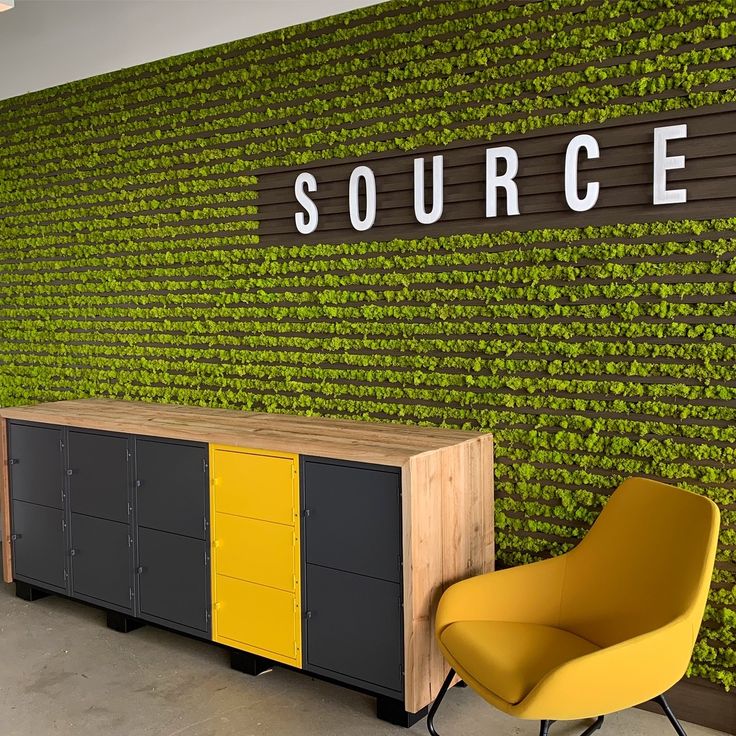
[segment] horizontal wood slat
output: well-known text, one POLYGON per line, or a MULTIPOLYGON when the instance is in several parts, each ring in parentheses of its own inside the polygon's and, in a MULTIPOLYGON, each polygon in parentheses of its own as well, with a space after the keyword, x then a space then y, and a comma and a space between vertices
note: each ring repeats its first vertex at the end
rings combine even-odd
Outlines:
MULTIPOLYGON (((667 217, 684 218, 728 217, 736 215, 736 104, 709 114, 692 115, 686 118, 658 115, 601 126, 581 126, 562 135, 555 130, 488 143, 472 142, 460 148, 433 147, 409 154, 315 163, 296 168, 262 172, 258 182, 259 232, 261 244, 359 242, 371 237, 384 240, 414 232, 414 237, 549 227, 570 227, 648 221, 667 217), (499 217, 490 219, 485 216, 485 157, 487 148, 502 144, 512 146, 519 156, 518 189, 520 216, 506 216, 505 192, 499 196, 499 217), (656 126, 683 123, 687 124, 688 138, 669 142, 667 156, 685 155, 686 167, 668 173, 668 188, 687 188, 687 203, 653 206, 652 201, 653 131, 656 126), (596 207, 586 212, 572 212, 566 204, 564 192, 564 164, 566 147, 575 133, 594 134, 600 145, 600 159, 583 161, 580 167, 579 189, 592 180, 601 183, 596 207), (426 203, 431 205, 431 155, 442 154, 445 160, 444 210, 441 219, 433 225, 418 224, 414 213, 413 171, 414 159, 421 155, 425 160, 426 203), (376 176, 377 216, 371 231, 355 231, 350 224, 348 190, 349 175, 357 165, 369 165, 376 176), (317 191, 311 196, 320 210, 317 230, 308 236, 298 233, 294 220, 295 213, 304 211, 294 196, 295 177, 307 170, 317 179, 317 191)), ((361 213, 366 204, 361 196, 361 213)))

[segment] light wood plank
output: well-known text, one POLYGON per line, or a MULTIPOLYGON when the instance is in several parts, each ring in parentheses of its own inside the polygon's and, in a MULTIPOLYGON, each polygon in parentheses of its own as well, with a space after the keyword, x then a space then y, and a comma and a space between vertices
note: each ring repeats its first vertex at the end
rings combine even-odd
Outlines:
POLYGON ((10 500, 9 471, 7 436, 7 422, 0 418, 0 514, 2 525, 2 551, 3 581, 10 584, 13 580, 12 573, 11 537, 10 500))
POLYGON ((442 577, 442 551, 441 542, 442 510, 440 493, 442 466, 440 452, 434 452, 412 458, 404 474, 411 498, 409 517, 404 519, 404 526, 411 528, 411 546, 404 549, 404 566, 410 565, 410 585, 404 591, 406 617, 405 692, 406 710, 416 713, 433 699, 433 671, 437 665, 438 652, 434 639, 434 612, 441 593, 440 584, 442 577))
POLYGON ((95 399, 88 399, 0 409, 0 417, 135 434, 231 445, 256 449, 267 449, 400 467, 412 456, 476 438, 480 433, 392 424, 371 423, 349 420, 267 414, 232 410, 95 399))

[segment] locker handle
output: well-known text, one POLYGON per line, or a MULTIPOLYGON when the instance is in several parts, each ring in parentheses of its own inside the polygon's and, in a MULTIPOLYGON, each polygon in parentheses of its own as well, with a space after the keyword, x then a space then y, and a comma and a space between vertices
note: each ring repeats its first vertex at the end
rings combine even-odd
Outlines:
POLYGON ((221 610, 222 606, 222 603, 220 602, 216 602, 214 605, 214 609, 217 611, 221 610))
POLYGON ((136 568, 136 572, 137 574, 141 574, 145 572, 146 568, 144 566, 140 566, 136 568))
POLYGON ((19 464, 19 461, 20 460, 11 458, 11 459, 8 460, 9 465, 14 465, 19 464))
POLYGON ((22 534, 18 533, 15 533, 11 535, 11 540, 14 541, 15 541, 22 538, 22 534))
POLYGON ((214 540, 213 543, 213 547, 216 548, 216 549, 221 547, 222 545, 222 544, 221 540, 214 540))
POLYGON ((69 552, 70 556, 76 556, 78 550, 74 548, 71 548, 69 552))
POLYGON ((66 471, 66 475, 68 476, 72 476, 74 472, 73 469, 67 469, 66 471))
POLYGON ((142 486, 142 481, 140 480, 136 480, 135 485, 138 489, 139 488, 142 486))

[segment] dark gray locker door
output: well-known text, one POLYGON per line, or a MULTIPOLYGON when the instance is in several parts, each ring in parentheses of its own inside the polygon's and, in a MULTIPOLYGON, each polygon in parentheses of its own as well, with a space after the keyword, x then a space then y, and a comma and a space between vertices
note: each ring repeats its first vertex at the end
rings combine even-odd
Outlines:
POLYGON ((306 640, 308 665, 320 671, 330 671, 337 680, 342 676, 398 692, 402 691, 402 672, 403 648, 400 591, 398 584, 307 564, 306 593, 306 640))
POLYGON ((11 422, 9 426, 10 489, 13 498, 60 509, 63 505, 63 492, 64 480, 63 471, 62 430, 54 427, 40 427, 19 425, 11 422))
POLYGON ((69 434, 70 502, 72 512, 127 523, 128 519, 128 473, 127 438, 119 436, 70 430, 69 434))
POLYGON ((208 628, 209 588, 209 576, 205 559, 206 543, 192 538, 143 528, 138 529, 138 570, 139 602, 141 617, 149 616, 168 621, 174 628, 178 625, 207 632, 208 628))
POLYGON ((128 525, 72 513, 71 522, 71 547, 72 595, 78 595, 130 609, 131 566, 128 525))
POLYGON ((399 472, 386 471, 307 460, 303 467, 303 482, 305 513, 305 550, 307 562, 393 581, 400 582, 401 526, 399 472))
POLYGON ((12 505, 12 533, 15 537, 13 544, 13 567, 15 576, 34 580, 63 590, 66 586, 64 575, 66 550, 65 533, 63 526, 63 511, 20 501, 14 501, 12 505))
POLYGON ((138 525, 203 539, 205 535, 204 521, 207 513, 208 489, 206 468, 207 448, 136 438, 137 486, 136 493, 138 525))

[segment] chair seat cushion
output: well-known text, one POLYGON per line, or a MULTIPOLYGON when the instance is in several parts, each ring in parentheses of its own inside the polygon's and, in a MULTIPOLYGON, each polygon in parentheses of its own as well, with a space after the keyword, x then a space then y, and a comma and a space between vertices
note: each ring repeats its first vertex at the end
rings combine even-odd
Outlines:
POLYGON ((464 671, 484 687, 509 704, 519 703, 549 671, 571 660, 598 650, 598 646, 569 632, 553 627, 535 624, 493 621, 458 621, 446 627, 441 634, 441 641, 453 660, 461 664, 459 669, 464 671))

